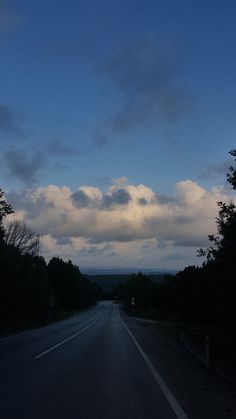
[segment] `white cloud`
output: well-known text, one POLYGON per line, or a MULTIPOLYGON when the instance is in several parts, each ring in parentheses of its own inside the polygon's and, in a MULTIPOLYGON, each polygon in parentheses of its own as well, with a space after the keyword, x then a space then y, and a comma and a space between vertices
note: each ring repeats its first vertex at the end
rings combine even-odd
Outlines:
POLYGON ((22 219, 35 231, 43 236, 44 248, 44 253, 51 257, 55 255, 87 261, 92 264, 123 263, 128 264, 161 261, 171 261, 171 254, 175 255, 175 264, 178 257, 182 264, 184 258, 193 258, 197 248, 208 245, 207 236, 216 231, 215 218, 217 214, 217 201, 228 201, 231 197, 220 188, 215 187, 208 191, 189 179, 176 183, 176 192, 174 197, 163 199, 158 199, 158 193, 144 185, 126 185, 115 182, 105 194, 97 188, 89 186, 81 186, 76 193, 68 187, 60 187, 52 185, 22 192, 23 196, 18 193, 12 203, 16 212, 15 217, 22 219))
POLYGON ((128 182, 128 178, 125 176, 122 177, 113 179, 114 184, 122 186, 126 183, 128 182))

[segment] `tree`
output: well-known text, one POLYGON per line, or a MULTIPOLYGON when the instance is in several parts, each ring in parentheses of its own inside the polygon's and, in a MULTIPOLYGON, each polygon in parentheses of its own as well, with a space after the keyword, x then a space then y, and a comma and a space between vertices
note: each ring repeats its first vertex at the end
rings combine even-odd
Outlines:
POLYGON ((155 305, 156 291, 157 287, 155 283, 147 276, 139 272, 138 274, 134 274, 127 279, 126 283, 122 284, 115 289, 113 293, 121 300, 125 302, 126 306, 130 306, 133 297, 135 300, 135 307, 139 309, 149 309, 155 305))
POLYGON ((86 287, 87 281, 82 275, 78 267, 72 264, 70 260, 66 262, 61 259, 62 258, 54 257, 48 262, 47 270, 50 280, 51 287, 53 288, 56 299, 57 304, 61 309, 70 310, 75 310, 83 306, 89 305, 87 303, 88 296, 86 292, 86 287))
MULTIPOLYGON (((203 264, 203 273, 205 272, 207 276, 207 280, 212 302, 212 312, 215 318, 223 319, 234 322, 236 317, 236 309, 235 305, 236 291, 236 271, 235 267, 236 253, 236 205, 231 201, 228 203, 218 202, 219 210, 218 217, 216 218, 217 230, 218 235, 209 235, 208 237, 212 245, 206 250, 200 249, 198 253, 201 256, 207 256, 207 262, 203 264)), ((236 168, 231 166, 227 175, 227 180, 233 189, 236 190, 236 168)), ((235 157, 236 155, 236 150, 231 150, 230 154, 235 157)))
MULTIPOLYGON (((231 166, 230 165, 229 171, 230 169, 230 173, 227 174, 227 179, 230 184, 231 184, 233 189, 235 190, 236 188, 236 169, 231 166)), ((235 157, 236 157, 236 150, 232 150, 228 153, 230 154, 235 157)), ((236 159, 235 160, 236 162, 236 159)))
MULTIPOLYGON (((206 256, 208 263, 212 262, 217 263, 229 273, 233 273, 234 269, 236 254, 236 208, 235 204, 231 201, 228 203, 220 202, 217 203, 220 209, 216 220, 218 235, 209 235, 208 237, 210 242, 212 242, 212 246, 205 250, 199 248, 198 255, 201 256, 206 256)), ((231 185, 233 189, 236 189, 236 169, 231 166, 229 169, 231 172, 227 174, 227 180, 231 185)), ((236 149, 229 152, 231 155, 236 156, 236 149)))
POLYGON ((9 223, 6 228, 5 235, 5 241, 7 245, 13 246, 19 249, 22 254, 38 255, 40 243, 39 236, 32 232, 30 228, 24 223, 17 220, 14 220, 9 223))
POLYGON ((3 225, 3 219, 6 215, 14 213, 13 209, 12 209, 11 205, 7 204, 7 203, 3 198, 4 193, 1 188, 0 191, 0 240, 2 240, 5 234, 5 231, 3 225))

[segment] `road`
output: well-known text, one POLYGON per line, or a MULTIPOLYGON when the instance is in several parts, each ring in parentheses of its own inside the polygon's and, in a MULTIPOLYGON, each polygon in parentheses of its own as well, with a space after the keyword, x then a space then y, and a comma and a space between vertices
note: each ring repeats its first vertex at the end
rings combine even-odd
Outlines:
POLYGON ((110 302, 102 302, 95 307, 60 323, 0 340, 0 419, 152 419, 217 419, 236 418, 236 391, 206 370, 179 345, 148 327, 143 327, 135 320, 124 315, 117 304, 110 302))

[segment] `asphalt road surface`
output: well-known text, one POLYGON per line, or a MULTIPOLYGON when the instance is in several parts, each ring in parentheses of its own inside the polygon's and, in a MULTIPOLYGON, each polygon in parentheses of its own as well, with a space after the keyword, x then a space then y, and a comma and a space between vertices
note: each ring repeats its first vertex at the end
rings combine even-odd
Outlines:
POLYGON ((136 320, 125 316, 117 304, 110 302, 102 302, 95 307, 60 323, 0 340, 0 419, 143 419, 217 419, 236 418, 236 393, 235 389, 204 368, 176 342, 159 333, 154 328, 146 327, 136 320))

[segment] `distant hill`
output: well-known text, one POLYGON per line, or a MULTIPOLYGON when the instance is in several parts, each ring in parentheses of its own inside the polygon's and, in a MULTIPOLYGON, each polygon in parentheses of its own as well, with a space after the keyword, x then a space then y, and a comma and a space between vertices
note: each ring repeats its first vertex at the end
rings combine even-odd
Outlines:
POLYGON ((135 267, 117 268, 119 267, 112 268, 114 267, 108 268, 97 268, 81 267, 80 265, 80 270, 82 274, 90 276, 90 275, 94 276, 101 275, 127 275, 136 274, 140 272, 141 272, 146 275, 162 275, 166 273, 172 274, 176 274, 178 270, 169 269, 149 268, 135 267))
MULTIPOLYGON (((103 290, 103 291, 108 293, 112 292, 115 288, 124 283, 130 278, 131 274, 113 274, 97 275, 93 275, 89 274, 91 275, 87 275, 90 281, 94 282, 101 286, 103 290)), ((162 281, 164 274, 152 274, 152 273, 148 275, 154 282, 158 282, 162 281)))

